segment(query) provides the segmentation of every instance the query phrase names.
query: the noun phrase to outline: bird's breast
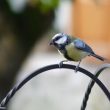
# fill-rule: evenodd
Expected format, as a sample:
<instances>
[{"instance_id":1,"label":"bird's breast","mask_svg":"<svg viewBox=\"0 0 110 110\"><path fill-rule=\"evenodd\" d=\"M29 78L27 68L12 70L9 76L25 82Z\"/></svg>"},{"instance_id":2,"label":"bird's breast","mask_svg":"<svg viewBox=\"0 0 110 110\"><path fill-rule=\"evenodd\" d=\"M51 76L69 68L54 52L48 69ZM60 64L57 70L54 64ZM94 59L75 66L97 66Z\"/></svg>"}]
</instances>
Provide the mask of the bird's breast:
<instances>
[{"instance_id":1,"label":"bird's breast","mask_svg":"<svg viewBox=\"0 0 110 110\"><path fill-rule=\"evenodd\" d=\"M88 55L88 53L83 51L76 48L72 42L71 44L70 44L66 46L67 56L74 61L79 61Z\"/></svg>"}]
</instances>

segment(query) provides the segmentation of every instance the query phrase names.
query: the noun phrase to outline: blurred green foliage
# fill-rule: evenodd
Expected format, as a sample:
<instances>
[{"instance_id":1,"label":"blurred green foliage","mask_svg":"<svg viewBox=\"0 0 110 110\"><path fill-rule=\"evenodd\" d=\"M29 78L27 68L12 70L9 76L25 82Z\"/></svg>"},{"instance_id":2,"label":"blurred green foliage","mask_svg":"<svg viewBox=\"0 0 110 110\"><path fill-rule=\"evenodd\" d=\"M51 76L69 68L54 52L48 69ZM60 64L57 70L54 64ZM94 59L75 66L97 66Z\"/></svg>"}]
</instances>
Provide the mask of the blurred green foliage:
<instances>
[{"instance_id":1,"label":"blurred green foliage","mask_svg":"<svg viewBox=\"0 0 110 110\"><path fill-rule=\"evenodd\" d=\"M31 0L32 4L36 4L43 13L44 11L44 13L54 9L58 6L59 2L59 0Z\"/></svg>"}]
</instances>

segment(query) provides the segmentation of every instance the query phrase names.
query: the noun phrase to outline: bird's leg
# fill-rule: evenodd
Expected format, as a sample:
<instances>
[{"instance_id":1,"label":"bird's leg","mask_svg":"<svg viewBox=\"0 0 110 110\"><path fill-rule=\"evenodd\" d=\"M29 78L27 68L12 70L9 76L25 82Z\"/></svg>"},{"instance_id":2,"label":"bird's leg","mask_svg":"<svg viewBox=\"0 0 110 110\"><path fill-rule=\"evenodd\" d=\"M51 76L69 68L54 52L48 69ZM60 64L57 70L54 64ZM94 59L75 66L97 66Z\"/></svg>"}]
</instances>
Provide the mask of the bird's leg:
<instances>
[{"instance_id":1,"label":"bird's leg","mask_svg":"<svg viewBox=\"0 0 110 110\"><path fill-rule=\"evenodd\" d=\"M79 66L81 62L81 59L75 69L75 72L77 72L79 68Z\"/></svg>"},{"instance_id":2,"label":"bird's leg","mask_svg":"<svg viewBox=\"0 0 110 110\"><path fill-rule=\"evenodd\" d=\"M59 68L61 68L64 62L67 62L69 60L64 60L59 63Z\"/></svg>"}]
</instances>

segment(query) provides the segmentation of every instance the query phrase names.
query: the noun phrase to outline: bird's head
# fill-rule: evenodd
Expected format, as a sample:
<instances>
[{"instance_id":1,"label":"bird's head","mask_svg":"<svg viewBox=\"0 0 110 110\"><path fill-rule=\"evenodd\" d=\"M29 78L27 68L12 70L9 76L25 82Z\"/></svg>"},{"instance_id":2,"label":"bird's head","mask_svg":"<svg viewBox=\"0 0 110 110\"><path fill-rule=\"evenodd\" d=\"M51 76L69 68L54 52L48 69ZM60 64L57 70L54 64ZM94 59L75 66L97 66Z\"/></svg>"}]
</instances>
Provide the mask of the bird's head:
<instances>
[{"instance_id":1,"label":"bird's head","mask_svg":"<svg viewBox=\"0 0 110 110\"><path fill-rule=\"evenodd\" d=\"M59 34L54 35L51 41L50 40L50 45L54 45L57 49L62 50L64 47L65 49L65 46L69 44L71 41L70 37L66 34L62 33L57 33Z\"/></svg>"}]
</instances>

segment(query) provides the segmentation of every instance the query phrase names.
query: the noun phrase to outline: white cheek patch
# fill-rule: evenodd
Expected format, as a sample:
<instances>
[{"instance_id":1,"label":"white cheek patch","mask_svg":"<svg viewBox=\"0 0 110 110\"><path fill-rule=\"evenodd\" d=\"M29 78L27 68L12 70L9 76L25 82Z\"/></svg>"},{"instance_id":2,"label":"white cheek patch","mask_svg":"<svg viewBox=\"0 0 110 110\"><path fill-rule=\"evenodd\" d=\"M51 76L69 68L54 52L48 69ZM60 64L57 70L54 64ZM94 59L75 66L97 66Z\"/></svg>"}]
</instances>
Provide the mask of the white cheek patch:
<instances>
[{"instance_id":1,"label":"white cheek patch","mask_svg":"<svg viewBox=\"0 0 110 110\"><path fill-rule=\"evenodd\" d=\"M64 38L60 38L60 39L56 41L56 43L61 44L65 43L67 39L66 37L62 37Z\"/></svg>"}]
</instances>

